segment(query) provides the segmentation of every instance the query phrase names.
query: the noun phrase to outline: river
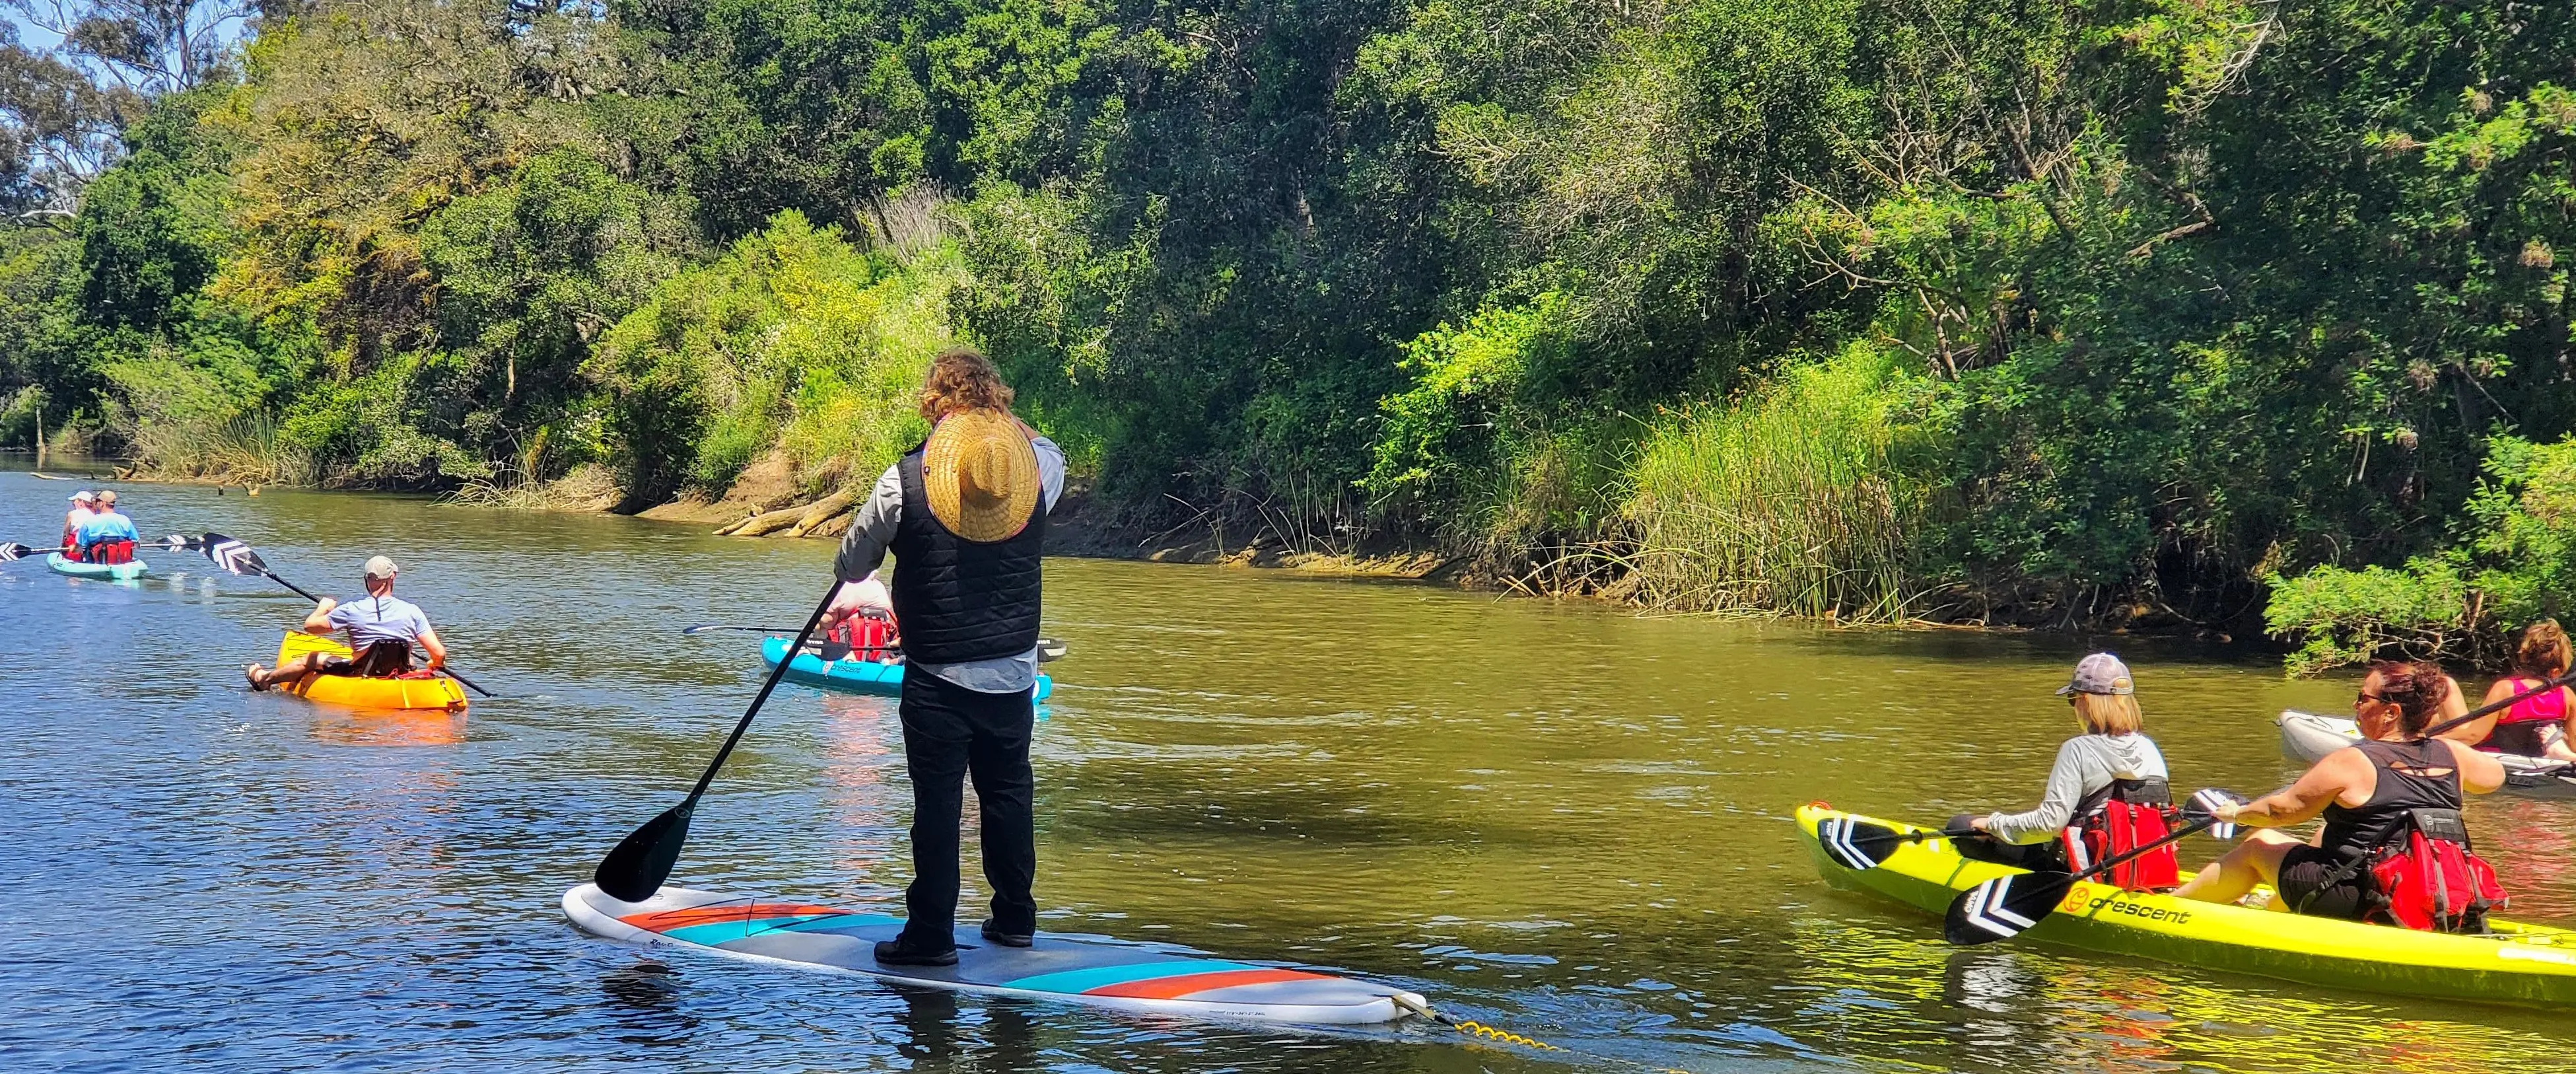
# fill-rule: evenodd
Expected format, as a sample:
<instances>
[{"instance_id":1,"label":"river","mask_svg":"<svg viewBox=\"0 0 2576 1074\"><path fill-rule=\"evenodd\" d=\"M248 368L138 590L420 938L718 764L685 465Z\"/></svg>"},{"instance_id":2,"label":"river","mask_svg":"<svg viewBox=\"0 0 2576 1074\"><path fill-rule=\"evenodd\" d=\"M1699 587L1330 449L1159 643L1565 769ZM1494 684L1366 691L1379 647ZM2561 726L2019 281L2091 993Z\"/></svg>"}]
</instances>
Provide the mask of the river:
<instances>
[{"instance_id":1,"label":"river","mask_svg":"<svg viewBox=\"0 0 2576 1074\"><path fill-rule=\"evenodd\" d=\"M755 635L680 636L683 624L798 622L827 581L828 543L716 539L697 526L445 506L403 497L120 485L146 536L215 529L250 541L284 579L347 596L367 555L389 554L468 674L500 694L459 719L362 716L241 689L240 665L267 658L308 605L267 581L215 574L197 557L153 552L154 576L132 585L69 581L28 560L0 568L0 828L11 876L0 906L0 1070L542 1070L1555 1071L1629 1060L1691 1071L1957 1070L2270 1071L2547 1069L2569 1045L2549 1013L2381 998L2017 944L1954 950L1929 918L1826 890L1794 838L1789 811L1810 799L1911 819L2029 803L2070 720L2053 691L2084 646L2078 638L1934 631L1826 631L1273 572L1069 559L1048 562L1047 628L1072 646L1036 737L1043 928L1173 942L1232 956L1298 961L1407 985L1449 1010L1585 1053L1579 1057L1479 1046L1431 1025L1333 1032L1190 1024L1043 1003L900 992L865 981L608 945L573 931L556 902L623 833L679 799L759 683ZM827 903L899 903L909 810L891 701L782 687L703 807L674 882ZM2285 682L2265 655L2123 640L2178 785L2266 790L2287 775L2268 716L2284 706L2341 709L2351 681ZM2576 921L2576 853L2566 804L2483 799L2470 817L2528 919ZM48 544L73 483L0 473L0 539Z\"/></svg>"}]
</instances>

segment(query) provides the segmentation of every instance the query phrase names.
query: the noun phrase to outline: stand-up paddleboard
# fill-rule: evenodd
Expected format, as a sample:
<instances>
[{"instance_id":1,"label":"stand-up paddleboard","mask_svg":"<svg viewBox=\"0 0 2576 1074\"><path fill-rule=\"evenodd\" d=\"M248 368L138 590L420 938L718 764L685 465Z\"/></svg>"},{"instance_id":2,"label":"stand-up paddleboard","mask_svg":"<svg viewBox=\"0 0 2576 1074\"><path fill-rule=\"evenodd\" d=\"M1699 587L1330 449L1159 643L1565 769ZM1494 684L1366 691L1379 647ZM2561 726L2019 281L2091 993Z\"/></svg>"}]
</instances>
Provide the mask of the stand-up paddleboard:
<instances>
[{"instance_id":1,"label":"stand-up paddleboard","mask_svg":"<svg viewBox=\"0 0 2576 1074\"><path fill-rule=\"evenodd\" d=\"M1392 987L1302 970L1213 959L1111 940L1040 934L1030 949L990 944L971 925L957 929L958 964L951 967L881 967L872 956L874 942L894 939L905 922L901 917L666 887L644 903L624 903L585 883L566 892L561 905L578 928L609 939L641 945L674 945L746 960L779 963L813 971L860 974L896 983L990 994L1057 999L1128 1011L1218 1019L1310 1024L1366 1024L1393 1021L1426 1004L1421 996Z\"/></svg>"}]
</instances>

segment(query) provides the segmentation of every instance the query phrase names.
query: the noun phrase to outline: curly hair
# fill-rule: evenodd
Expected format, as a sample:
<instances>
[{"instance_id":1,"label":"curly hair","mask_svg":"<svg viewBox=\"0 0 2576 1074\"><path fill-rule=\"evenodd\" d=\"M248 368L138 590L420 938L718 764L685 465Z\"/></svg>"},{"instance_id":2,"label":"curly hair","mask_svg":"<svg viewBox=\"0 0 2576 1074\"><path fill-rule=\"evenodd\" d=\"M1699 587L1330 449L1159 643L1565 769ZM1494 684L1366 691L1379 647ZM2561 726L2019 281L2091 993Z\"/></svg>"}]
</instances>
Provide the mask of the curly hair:
<instances>
[{"instance_id":1,"label":"curly hair","mask_svg":"<svg viewBox=\"0 0 2576 1074\"><path fill-rule=\"evenodd\" d=\"M1015 393L1002 379L998 370L988 358L972 348L958 347L943 352L934 359L927 372L919 398L920 413L925 420L935 423L945 415L965 410L984 409L1008 413Z\"/></svg>"},{"instance_id":2,"label":"curly hair","mask_svg":"<svg viewBox=\"0 0 2576 1074\"><path fill-rule=\"evenodd\" d=\"M2451 689L2448 678L2438 666L2426 662L2380 661L2370 665L2369 672L2380 679L2379 698L2400 707L2400 730L2409 737L2421 735L2439 712Z\"/></svg>"},{"instance_id":3,"label":"curly hair","mask_svg":"<svg viewBox=\"0 0 2576 1074\"><path fill-rule=\"evenodd\" d=\"M2538 678L2552 678L2565 673L2576 660L2576 655L2565 632L2555 619L2542 619L2527 626L2521 636L2513 663L2515 672Z\"/></svg>"}]
</instances>

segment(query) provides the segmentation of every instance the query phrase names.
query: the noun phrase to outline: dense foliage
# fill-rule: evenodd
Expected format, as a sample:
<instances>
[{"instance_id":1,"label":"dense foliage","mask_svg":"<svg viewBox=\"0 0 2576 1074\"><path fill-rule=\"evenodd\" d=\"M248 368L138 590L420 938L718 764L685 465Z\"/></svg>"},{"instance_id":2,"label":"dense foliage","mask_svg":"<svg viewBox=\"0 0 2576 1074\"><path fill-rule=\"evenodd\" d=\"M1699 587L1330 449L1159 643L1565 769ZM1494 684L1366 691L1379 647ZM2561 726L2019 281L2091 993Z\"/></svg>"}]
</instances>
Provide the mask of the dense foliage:
<instances>
[{"instance_id":1,"label":"dense foliage","mask_svg":"<svg viewBox=\"0 0 2576 1074\"><path fill-rule=\"evenodd\" d=\"M33 415L168 469L405 486L537 482L604 466L633 506L721 490L757 456L782 448L812 489L876 467L912 435L900 386L936 346L963 339L990 350L1124 518L1237 514L1296 542L1435 541L1547 585L1617 584L1670 606L2246 629L2270 591L2312 567L2359 572L2479 548L2520 445L2560 440L2576 418L2565 252L2576 255L2576 15L2563 6L2411 0L2105 0L2054 7L1947 0L1179 0L618 0L603 7L380 0L268 8L203 86L161 89L66 228L24 227L0 253L1 437L31 436ZM2326 581L2311 581L2272 625L2351 639Z\"/></svg>"}]
</instances>

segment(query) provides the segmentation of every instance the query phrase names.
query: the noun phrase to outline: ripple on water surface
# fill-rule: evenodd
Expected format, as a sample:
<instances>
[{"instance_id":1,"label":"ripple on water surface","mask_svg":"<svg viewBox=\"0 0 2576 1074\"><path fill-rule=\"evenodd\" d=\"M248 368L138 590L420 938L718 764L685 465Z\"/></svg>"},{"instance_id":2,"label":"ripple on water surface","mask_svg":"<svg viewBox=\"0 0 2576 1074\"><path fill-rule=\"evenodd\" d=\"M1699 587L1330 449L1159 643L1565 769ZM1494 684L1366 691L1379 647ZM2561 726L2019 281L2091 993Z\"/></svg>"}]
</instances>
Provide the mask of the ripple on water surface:
<instances>
[{"instance_id":1,"label":"ripple on water surface","mask_svg":"<svg viewBox=\"0 0 2576 1074\"><path fill-rule=\"evenodd\" d=\"M2080 645L2066 640L1827 632L1664 618L1415 587L1128 563L1050 562L1048 627L1074 644L1036 742L1045 926L1319 965L1407 985L1459 1013L1589 1053L1577 1058L1472 1045L1426 1025L1327 1032L1189 1023L935 992L601 944L569 929L555 902L621 834L682 794L757 682L753 635L678 636L685 623L793 621L818 593L829 551L822 543L728 541L641 520L506 514L391 498L129 486L132 512L147 532L219 530L252 540L282 575L312 589L345 592L366 554L390 553L469 673L504 694L461 718L353 715L239 690L238 666L266 656L307 606L272 586L164 555L139 585L68 582L29 562L1 566L0 815L16 877L0 894L0 1069L524 1069L1245 1071L1515 1071L1646 1064L1697 1071L1904 1069L2276 1070L2549 1068L2564 1045L2545 1015L2307 991L2280 983L2026 947L1947 948L1931 921L1823 890L1792 836L1787 809L1815 797L1905 817L2026 803L2066 728L2052 690ZM890 701L783 688L701 812L677 878L694 886L842 903L899 902L910 803ZM2181 782L2265 787L2285 775L2265 716L2282 705L2333 706L2349 684L2285 684L2261 661L2137 647L2149 715ZM2472 815L2532 917L2571 917L2568 805L2485 801ZM0 473L0 538L46 533L65 484Z\"/></svg>"}]
</instances>

